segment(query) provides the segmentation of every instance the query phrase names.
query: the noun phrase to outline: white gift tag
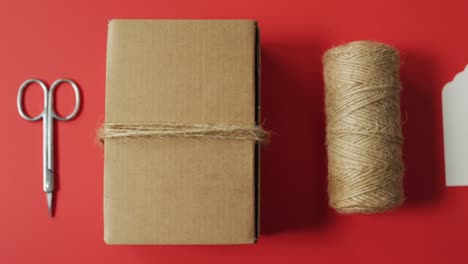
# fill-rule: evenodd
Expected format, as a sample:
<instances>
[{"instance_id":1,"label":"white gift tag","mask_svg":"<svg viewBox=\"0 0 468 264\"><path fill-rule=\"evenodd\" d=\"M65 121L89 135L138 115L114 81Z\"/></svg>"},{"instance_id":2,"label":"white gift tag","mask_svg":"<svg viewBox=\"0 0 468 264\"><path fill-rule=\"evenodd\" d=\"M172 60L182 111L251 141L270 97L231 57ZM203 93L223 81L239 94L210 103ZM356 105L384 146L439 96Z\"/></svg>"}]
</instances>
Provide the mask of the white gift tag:
<instances>
[{"instance_id":1,"label":"white gift tag","mask_svg":"<svg viewBox=\"0 0 468 264\"><path fill-rule=\"evenodd\" d=\"M453 81L446 84L442 92L443 119L444 139L445 161L446 186L468 186L468 64L465 70L456 75Z\"/></svg>"}]
</instances>

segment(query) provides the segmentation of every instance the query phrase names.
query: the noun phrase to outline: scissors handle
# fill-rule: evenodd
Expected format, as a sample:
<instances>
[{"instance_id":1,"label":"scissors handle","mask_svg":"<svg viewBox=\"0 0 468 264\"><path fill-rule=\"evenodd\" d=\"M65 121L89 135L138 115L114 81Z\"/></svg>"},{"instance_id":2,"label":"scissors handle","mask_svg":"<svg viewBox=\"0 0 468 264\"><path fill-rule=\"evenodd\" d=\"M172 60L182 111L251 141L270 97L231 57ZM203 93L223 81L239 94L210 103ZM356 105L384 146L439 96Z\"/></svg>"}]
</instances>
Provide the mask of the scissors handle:
<instances>
[{"instance_id":1,"label":"scissors handle","mask_svg":"<svg viewBox=\"0 0 468 264\"><path fill-rule=\"evenodd\" d=\"M49 100L49 108L48 108L50 116L55 119L63 121L67 121L73 119L78 114L81 102L81 99L79 90L77 85L74 81L67 79L58 79L52 84L50 88L48 102ZM67 83L71 86L74 91L75 95L75 103L74 110L68 115L64 117L58 115L54 110L54 95L53 97L55 90L63 83Z\"/></svg>"},{"instance_id":2,"label":"scissors handle","mask_svg":"<svg viewBox=\"0 0 468 264\"><path fill-rule=\"evenodd\" d=\"M17 105L18 111L21 117L26 120L29 121L36 121L41 119L45 115L46 115L48 107L48 93L46 84L40 80L36 79L29 79L24 82L21 85L18 92L17 99ZM34 83L35 83L39 85L43 90L44 98L44 107L42 112L36 116L32 117L26 114L24 110L23 103L24 92L28 86L29 87L29 86Z\"/></svg>"}]
</instances>

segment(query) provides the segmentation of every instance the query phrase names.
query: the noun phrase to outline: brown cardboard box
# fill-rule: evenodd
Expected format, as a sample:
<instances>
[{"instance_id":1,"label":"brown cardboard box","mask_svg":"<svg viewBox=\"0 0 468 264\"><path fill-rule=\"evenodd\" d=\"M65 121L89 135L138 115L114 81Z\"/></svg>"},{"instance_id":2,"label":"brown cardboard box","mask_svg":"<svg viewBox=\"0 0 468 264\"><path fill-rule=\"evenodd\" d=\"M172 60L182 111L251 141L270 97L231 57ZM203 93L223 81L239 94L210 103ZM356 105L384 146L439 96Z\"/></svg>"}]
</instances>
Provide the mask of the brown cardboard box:
<instances>
[{"instance_id":1,"label":"brown cardboard box","mask_svg":"<svg viewBox=\"0 0 468 264\"><path fill-rule=\"evenodd\" d=\"M131 139L123 142L110 140L105 141L104 212L104 239L107 244L227 244L252 243L256 240L258 232L258 145L249 141L223 140L198 140L178 138L160 139ZM247 20L110 20L108 35L106 106L106 123L130 123L141 122L154 123L237 124L256 125L259 119L258 34L256 21Z\"/></svg>"}]
</instances>

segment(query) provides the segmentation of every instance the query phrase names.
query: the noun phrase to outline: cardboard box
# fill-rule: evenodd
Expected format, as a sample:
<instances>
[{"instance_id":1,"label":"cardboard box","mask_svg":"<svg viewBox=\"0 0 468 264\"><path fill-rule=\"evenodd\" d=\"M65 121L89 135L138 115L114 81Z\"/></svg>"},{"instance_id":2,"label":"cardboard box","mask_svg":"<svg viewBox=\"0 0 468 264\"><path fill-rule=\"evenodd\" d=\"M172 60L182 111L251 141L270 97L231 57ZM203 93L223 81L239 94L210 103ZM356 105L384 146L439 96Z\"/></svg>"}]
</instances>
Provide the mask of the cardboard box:
<instances>
[{"instance_id":1,"label":"cardboard box","mask_svg":"<svg viewBox=\"0 0 468 264\"><path fill-rule=\"evenodd\" d=\"M105 140L104 205L104 239L107 244L232 244L253 243L258 236L259 154L258 145L250 141L228 140L201 140L178 138L145 138L123 141ZM233 124L256 125L259 121L259 41L256 21L242 20L110 20L108 34L106 106L106 123L154 123Z\"/></svg>"}]
</instances>

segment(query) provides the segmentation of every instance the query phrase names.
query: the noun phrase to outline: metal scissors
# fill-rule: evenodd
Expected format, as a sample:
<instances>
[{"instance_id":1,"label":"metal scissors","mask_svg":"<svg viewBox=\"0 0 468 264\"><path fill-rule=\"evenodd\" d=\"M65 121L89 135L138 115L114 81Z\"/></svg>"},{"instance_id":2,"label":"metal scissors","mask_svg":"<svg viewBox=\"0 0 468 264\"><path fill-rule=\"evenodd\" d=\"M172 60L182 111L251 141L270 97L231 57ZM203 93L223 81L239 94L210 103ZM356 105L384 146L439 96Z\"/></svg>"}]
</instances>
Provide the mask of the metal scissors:
<instances>
[{"instance_id":1,"label":"metal scissors","mask_svg":"<svg viewBox=\"0 0 468 264\"><path fill-rule=\"evenodd\" d=\"M51 218L53 215L53 204L54 178L54 151L53 128L53 123L54 119L62 121L67 121L73 119L78 114L81 100L78 86L74 81L67 79L57 79L48 89L46 84L40 80L36 79L29 79L22 83L18 90L17 101L17 108L21 117L28 121L37 121L41 119L43 120L43 190L46 194L48 213ZM70 115L63 117L58 115L54 110L54 92L62 83L67 83L73 88L75 96L75 107ZM23 106L23 96L25 89L34 83L38 84L43 90L44 98L44 107L42 112L38 115L34 117L28 116L25 112Z\"/></svg>"}]
</instances>

